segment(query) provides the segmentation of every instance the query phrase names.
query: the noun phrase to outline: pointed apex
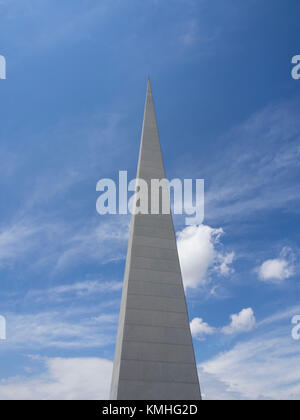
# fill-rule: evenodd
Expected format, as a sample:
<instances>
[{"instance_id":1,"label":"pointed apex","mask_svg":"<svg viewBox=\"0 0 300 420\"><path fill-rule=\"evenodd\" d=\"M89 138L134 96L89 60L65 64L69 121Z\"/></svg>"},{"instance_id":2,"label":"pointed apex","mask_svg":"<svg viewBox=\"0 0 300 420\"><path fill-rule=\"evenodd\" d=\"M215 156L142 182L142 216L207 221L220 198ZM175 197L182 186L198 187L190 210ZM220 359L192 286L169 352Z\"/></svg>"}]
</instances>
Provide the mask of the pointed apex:
<instances>
[{"instance_id":1,"label":"pointed apex","mask_svg":"<svg viewBox=\"0 0 300 420\"><path fill-rule=\"evenodd\" d=\"M150 75L148 76L147 87L147 92L152 93L151 84Z\"/></svg>"}]
</instances>

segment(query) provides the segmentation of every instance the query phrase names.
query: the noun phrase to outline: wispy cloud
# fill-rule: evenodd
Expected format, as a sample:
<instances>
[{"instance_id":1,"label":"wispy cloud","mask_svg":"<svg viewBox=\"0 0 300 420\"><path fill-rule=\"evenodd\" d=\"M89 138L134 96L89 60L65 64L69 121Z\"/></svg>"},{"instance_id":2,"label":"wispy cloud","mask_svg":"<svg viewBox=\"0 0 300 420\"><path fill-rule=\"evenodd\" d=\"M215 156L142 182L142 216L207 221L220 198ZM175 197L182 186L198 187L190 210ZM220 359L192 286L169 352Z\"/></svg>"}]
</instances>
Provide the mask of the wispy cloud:
<instances>
[{"instance_id":1,"label":"wispy cloud","mask_svg":"<svg viewBox=\"0 0 300 420\"><path fill-rule=\"evenodd\" d=\"M61 269L75 261L78 262L85 258L92 260L97 260L100 262L107 263L124 259L125 257L124 247L126 244L129 226L128 221L123 218L118 218L116 217L113 219L114 223L106 221L98 225L94 225L84 228L80 231L73 234L70 231L70 235L65 241L65 246L57 260L56 267L57 269Z\"/></svg>"},{"instance_id":2,"label":"wispy cloud","mask_svg":"<svg viewBox=\"0 0 300 420\"><path fill-rule=\"evenodd\" d=\"M81 263L83 261L96 261L101 264L120 260L124 259L129 227L127 218L115 217L111 223L106 217L88 220L79 230L76 222L67 220L49 221L41 219L22 219L11 225L3 225L0 234L0 269L6 266L13 267L16 263L25 265L24 269L39 269L51 267L51 272L64 269L68 266ZM34 261L29 267L26 261L34 255Z\"/></svg>"},{"instance_id":3,"label":"wispy cloud","mask_svg":"<svg viewBox=\"0 0 300 420\"><path fill-rule=\"evenodd\" d=\"M264 329L256 330L254 337L234 345L232 349L221 353L209 360L200 364L199 369L200 379L206 399L299 399L300 391L300 372L298 368L300 361L299 342L293 340L291 335L292 327L290 320L290 314L297 308L288 308L290 309L267 319L267 323L263 321L257 324ZM277 323L285 319L284 325Z\"/></svg>"},{"instance_id":4,"label":"wispy cloud","mask_svg":"<svg viewBox=\"0 0 300 420\"><path fill-rule=\"evenodd\" d=\"M65 349L79 349L101 347L114 343L117 317L113 319L109 313L100 313L100 304L96 309L94 306L92 314L90 308L81 308L81 313L79 317L78 310L70 308L67 310L59 309L51 311L29 314L15 313L6 313L7 327L7 339L1 346L1 351L18 348L35 350L48 348Z\"/></svg>"},{"instance_id":5,"label":"wispy cloud","mask_svg":"<svg viewBox=\"0 0 300 420\"><path fill-rule=\"evenodd\" d=\"M205 173L206 178L210 178L210 186L206 192L206 218L216 221L222 219L226 223L251 217L258 217L261 211L270 211L281 208L291 210L294 204L300 201L300 192L297 184L300 153L299 143L300 139L299 106L295 103L284 103L276 105L270 105L255 114L246 121L228 132L220 141L220 153L216 152L213 161L209 161L209 168L202 167L201 173Z\"/></svg>"},{"instance_id":6,"label":"wispy cloud","mask_svg":"<svg viewBox=\"0 0 300 420\"><path fill-rule=\"evenodd\" d=\"M0 268L2 266L9 265L25 256L28 252L34 248L37 235L40 231L40 227L25 223L17 222L18 223L8 226L2 226L2 229L0 231Z\"/></svg>"},{"instance_id":7,"label":"wispy cloud","mask_svg":"<svg viewBox=\"0 0 300 420\"><path fill-rule=\"evenodd\" d=\"M97 23L111 13L112 8L118 7L120 2L118 1L113 6L110 1L104 0L95 4L90 4L86 3L84 9L76 7L74 3L71 8L68 3L61 3L59 7L54 3L49 0L41 0L38 2L31 0L27 2L22 2L15 0L7 0L0 3L0 13L2 18L5 22L13 17L16 21L20 18L25 19L30 22L33 22L25 39L18 39L19 43L28 50L33 50L49 48L58 44L77 41L90 35L93 25ZM53 21L56 21L56 31L53 31ZM32 41L30 46L29 39Z\"/></svg>"},{"instance_id":8,"label":"wispy cloud","mask_svg":"<svg viewBox=\"0 0 300 420\"><path fill-rule=\"evenodd\" d=\"M197 50L203 54L212 53L213 51L213 46L218 36L219 29L211 29L210 27L209 36L207 30L203 32L203 26L202 22L195 18L190 18L185 24L182 32L179 36L179 42L182 47L186 48L190 47L197 46Z\"/></svg>"},{"instance_id":9,"label":"wispy cloud","mask_svg":"<svg viewBox=\"0 0 300 420\"><path fill-rule=\"evenodd\" d=\"M115 292L121 290L122 286L122 282L111 281L91 280L85 280L87 281L75 282L77 283L64 284L46 289L42 290L34 289L29 290L26 294L24 298L36 303L46 302L50 303L54 303L65 302L76 299L81 299L82 302L84 298L89 298L91 295L96 296L94 295L99 294Z\"/></svg>"},{"instance_id":10,"label":"wispy cloud","mask_svg":"<svg viewBox=\"0 0 300 420\"><path fill-rule=\"evenodd\" d=\"M41 289L31 289L24 293L20 292L6 293L6 304L1 306L4 311L7 325L7 339L1 347L1 351L24 348L34 350L52 348L74 350L107 346L114 342L118 317L119 297L123 282L94 280L89 279ZM12 306L19 308L15 313L11 311Z\"/></svg>"},{"instance_id":11,"label":"wispy cloud","mask_svg":"<svg viewBox=\"0 0 300 420\"><path fill-rule=\"evenodd\" d=\"M284 320L289 320L296 314L300 314L300 305L295 305L283 311L279 311L265 318L257 323L257 326L260 327L267 326L271 324L277 323Z\"/></svg>"}]
</instances>

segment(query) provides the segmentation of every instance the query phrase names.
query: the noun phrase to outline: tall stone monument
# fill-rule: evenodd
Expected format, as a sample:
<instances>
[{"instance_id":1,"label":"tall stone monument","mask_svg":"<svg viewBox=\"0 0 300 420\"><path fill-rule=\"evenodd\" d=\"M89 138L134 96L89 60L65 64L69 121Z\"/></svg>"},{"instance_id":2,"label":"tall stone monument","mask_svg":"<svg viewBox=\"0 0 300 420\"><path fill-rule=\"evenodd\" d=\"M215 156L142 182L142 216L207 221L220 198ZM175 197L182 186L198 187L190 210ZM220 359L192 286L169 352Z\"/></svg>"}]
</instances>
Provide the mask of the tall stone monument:
<instances>
[{"instance_id":1,"label":"tall stone monument","mask_svg":"<svg viewBox=\"0 0 300 420\"><path fill-rule=\"evenodd\" d=\"M200 400L201 396L184 292L173 223L171 214L164 214L160 208L159 214L140 214L132 215L123 288L110 398L114 400ZM137 179L144 179L150 187L151 179L165 179L165 174L150 82L148 79L146 100L137 174Z\"/></svg>"}]
</instances>

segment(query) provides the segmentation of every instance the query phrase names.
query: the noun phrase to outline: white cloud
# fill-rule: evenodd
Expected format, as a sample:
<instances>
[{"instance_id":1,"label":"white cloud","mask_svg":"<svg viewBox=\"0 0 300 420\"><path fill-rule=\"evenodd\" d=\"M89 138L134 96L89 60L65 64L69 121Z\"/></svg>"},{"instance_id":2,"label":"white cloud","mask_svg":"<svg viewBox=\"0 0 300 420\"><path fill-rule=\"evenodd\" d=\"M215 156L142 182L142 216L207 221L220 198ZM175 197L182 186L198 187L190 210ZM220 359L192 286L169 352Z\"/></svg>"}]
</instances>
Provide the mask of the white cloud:
<instances>
[{"instance_id":1,"label":"white cloud","mask_svg":"<svg viewBox=\"0 0 300 420\"><path fill-rule=\"evenodd\" d=\"M191 332L193 337L199 340L204 340L207 335L211 335L215 333L216 329L215 328L210 326L200 318L194 318L190 323Z\"/></svg>"},{"instance_id":2,"label":"white cloud","mask_svg":"<svg viewBox=\"0 0 300 420\"><path fill-rule=\"evenodd\" d=\"M286 247L281 251L279 258L267 260L261 264L257 271L258 271L259 279L266 282L281 282L286 279L290 277L294 274L294 267L293 262L294 258L291 249Z\"/></svg>"},{"instance_id":3,"label":"white cloud","mask_svg":"<svg viewBox=\"0 0 300 420\"><path fill-rule=\"evenodd\" d=\"M225 334L233 334L243 332L250 331L254 328L256 321L252 308L246 308L248 309L243 309L237 314L233 314L230 316L231 320L231 324L222 328L222 332Z\"/></svg>"},{"instance_id":4,"label":"white cloud","mask_svg":"<svg viewBox=\"0 0 300 420\"><path fill-rule=\"evenodd\" d=\"M185 287L195 288L200 285L205 283L208 279L207 273L209 268L213 266L216 271L223 275L229 273L229 264L232 263L234 255L233 253L225 255L220 251L217 248L220 238L224 232L222 228L215 229L206 225L201 225L197 226L189 226L178 233L177 243L182 272L183 276L183 280Z\"/></svg>"},{"instance_id":5,"label":"white cloud","mask_svg":"<svg viewBox=\"0 0 300 420\"><path fill-rule=\"evenodd\" d=\"M46 368L46 372L40 375L28 378L20 377L0 381L0 399L5 400L18 400L16 399L28 400L32 399L39 400L93 400L108 399L112 370L112 362L108 360L97 358L48 358L43 360Z\"/></svg>"},{"instance_id":6,"label":"white cloud","mask_svg":"<svg viewBox=\"0 0 300 420\"><path fill-rule=\"evenodd\" d=\"M280 259L272 259L264 262L261 266L259 270L259 273L260 279L265 281L272 280L283 280L291 276L292 272L289 267L287 261Z\"/></svg>"},{"instance_id":7,"label":"white cloud","mask_svg":"<svg viewBox=\"0 0 300 420\"><path fill-rule=\"evenodd\" d=\"M202 318L195 318L190 322L190 326L193 337L199 340L204 340L208 336L220 332L226 335L235 334L250 331L255 327L256 321L252 308L248 308L246 309L242 309L238 314L234 314L230 315L231 323L227 326L220 328L215 328L204 322Z\"/></svg>"}]
</instances>

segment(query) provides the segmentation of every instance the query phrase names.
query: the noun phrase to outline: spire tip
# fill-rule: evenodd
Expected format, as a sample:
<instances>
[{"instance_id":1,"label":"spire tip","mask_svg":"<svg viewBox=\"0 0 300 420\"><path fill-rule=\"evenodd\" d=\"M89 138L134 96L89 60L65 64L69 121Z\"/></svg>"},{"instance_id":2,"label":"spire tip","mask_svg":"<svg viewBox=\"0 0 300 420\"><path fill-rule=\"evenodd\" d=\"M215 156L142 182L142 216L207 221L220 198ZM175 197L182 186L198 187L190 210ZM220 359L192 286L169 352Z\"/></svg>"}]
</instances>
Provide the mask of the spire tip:
<instances>
[{"instance_id":1,"label":"spire tip","mask_svg":"<svg viewBox=\"0 0 300 420\"><path fill-rule=\"evenodd\" d=\"M147 91L151 91L150 92L152 91L151 86L151 82L150 75L148 75L147 84Z\"/></svg>"}]
</instances>

